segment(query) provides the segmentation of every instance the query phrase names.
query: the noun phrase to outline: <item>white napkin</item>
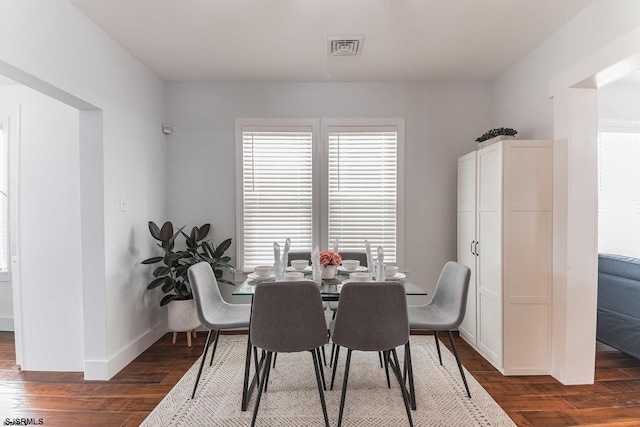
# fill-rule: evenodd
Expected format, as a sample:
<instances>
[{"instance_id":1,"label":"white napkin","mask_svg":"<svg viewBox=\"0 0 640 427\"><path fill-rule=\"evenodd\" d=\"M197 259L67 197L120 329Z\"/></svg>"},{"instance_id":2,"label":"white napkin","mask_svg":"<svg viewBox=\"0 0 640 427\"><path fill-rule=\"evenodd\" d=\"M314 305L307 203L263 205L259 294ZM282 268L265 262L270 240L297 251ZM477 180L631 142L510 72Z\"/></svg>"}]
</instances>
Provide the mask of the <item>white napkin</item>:
<instances>
[{"instance_id":1,"label":"white napkin","mask_svg":"<svg viewBox=\"0 0 640 427\"><path fill-rule=\"evenodd\" d=\"M336 239L333 246L333 251L334 253L338 253L339 239Z\"/></svg>"},{"instance_id":2,"label":"white napkin","mask_svg":"<svg viewBox=\"0 0 640 427\"><path fill-rule=\"evenodd\" d=\"M315 246L311 252L312 274L312 280L317 283L321 285L322 277L322 266L320 263L319 247Z\"/></svg>"},{"instance_id":3,"label":"white napkin","mask_svg":"<svg viewBox=\"0 0 640 427\"><path fill-rule=\"evenodd\" d=\"M280 253L280 245L276 242L274 242L274 269L275 279L277 280L281 280L282 278L281 262Z\"/></svg>"},{"instance_id":4,"label":"white napkin","mask_svg":"<svg viewBox=\"0 0 640 427\"><path fill-rule=\"evenodd\" d=\"M282 278L284 278L284 274L288 265L288 256L291 242L290 239L291 238L287 238L285 242L284 250L282 256L280 265Z\"/></svg>"},{"instance_id":5,"label":"white napkin","mask_svg":"<svg viewBox=\"0 0 640 427\"><path fill-rule=\"evenodd\" d=\"M373 261L371 253L371 248L370 244L367 239L366 241L365 239L365 247L367 262L367 267L370 273L375 274L375 266L373 263Z\"/></svg>"},{"instance_id":6,"label":"white napkin","mask_svg":"<svg viewBox=\"0 0 640 427\"><path fill-rule=\"evenodd\" d=\"M383 249L380 245L377 249L377 269L376 280L381 282L385 281L384 256Z\"/></svg>"}]
</instances>

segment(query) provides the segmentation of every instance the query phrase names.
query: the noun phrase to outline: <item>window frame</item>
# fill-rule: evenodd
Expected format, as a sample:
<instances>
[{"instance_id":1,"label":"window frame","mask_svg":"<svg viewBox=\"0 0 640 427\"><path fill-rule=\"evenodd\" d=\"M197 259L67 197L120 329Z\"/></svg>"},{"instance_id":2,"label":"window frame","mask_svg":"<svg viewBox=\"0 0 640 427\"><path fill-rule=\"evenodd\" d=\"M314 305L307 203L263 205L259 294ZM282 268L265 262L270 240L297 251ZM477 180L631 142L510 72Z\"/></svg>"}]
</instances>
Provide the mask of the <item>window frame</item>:
<instances>
[{"instance_id":1,"label":"window frame","mask_svg":"<svg viewBox=\"0 0 640 427\"><path fill-rule=\"evenodd\" d=\"M321 249L325 249L332 243L328 241L328 228L329 214L328 210L329 200L329 174L328 170L329 148L329 134L332 130L355 131L385 131L389 130L397 132L396 197L396 264L400 270L404 271L404 191L405 183L404 179L405 161L405 118L321 118L321 142L322 159L319 166L320 179L322 183L320 190L320 235Z\"/></svg>"},{"instance_id":2,"label":"window frame","mask_svg":"<svg viewBox=\"0 0 640 427\"><path fill-rule=\"evenodd\" d=\"M405 168L405 118L393 118L235 118L234 123L235 127L236 205L236 281L242 281L247 273L253 271L244 267L244 239L243 138L243 131L266 131L271 130L284 131L288 128L310 128L312 135L312 212L312 247L317 246L322 250L329 248L328 235L328 197L329 193L328 170L329 149L328 136L332 128L339 128L345 130L371 131L392 130L397 132L396 223L396 263L402 272L404 268L404 264L405 182L404 172Z\"/></svg>"},{"instance_id":3,"label":"window frame","mask_svg":"<svg viewBox=\"0 0 640 427\"><path fill-rule=\"evenodd\" d=\"M240 275L254 271L244 266L244 215L243 158L243 131L267 131L271 130L284 131L288 128L292 130L302 128L310 128L312 135L312 246L318 245L318 220L317 216L319 199L319 193L313 190L319 188L318 175L316 170L318 163L318 145L320 120L311 118L235 118L236 193L236 265L237 271ZM242 276L236 276L237 281L242 280Z\"/></svg>"},{"instance_id":4,"label":"window frame","mask_svg":"<svg viewBox=\"0 0 640 427\"><path fill-rule=\"evenodd\" d=\"M0 271L0 282L11 282L11 235L10 214L11 210L10 203L10 193L9 168L10 162L9 158L10 124L10 118L7 116L0 116L0 129L4 142L4 165L0 166L3 170L4 177L7 184L6 193L7 191L7 203L6 208L7 226L4 231L6 236L6 248L5 246L6 263L7 269L4 271Z\"/></svg>"}]
</instances>

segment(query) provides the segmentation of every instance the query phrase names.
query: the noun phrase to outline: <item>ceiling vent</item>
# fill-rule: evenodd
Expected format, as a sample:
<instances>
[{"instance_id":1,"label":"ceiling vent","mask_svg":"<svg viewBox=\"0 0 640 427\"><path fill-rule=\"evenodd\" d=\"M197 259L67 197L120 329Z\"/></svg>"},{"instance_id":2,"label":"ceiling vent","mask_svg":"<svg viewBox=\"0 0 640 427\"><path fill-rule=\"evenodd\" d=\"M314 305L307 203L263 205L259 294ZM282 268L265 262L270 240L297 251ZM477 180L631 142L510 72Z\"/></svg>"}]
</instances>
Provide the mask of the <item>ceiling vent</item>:
<instances>
[{"instance_id":1,"label":"ceiling vent","mask_svg":"<svg viewBox=\"0 0 640 427\"><path fill-rule=\"evenodd\" d=\"M364 37L363 35L351 35L349 36L329 36L328 40L329 56L355 56L361 54Z\"/></svg>"}]
</instances>

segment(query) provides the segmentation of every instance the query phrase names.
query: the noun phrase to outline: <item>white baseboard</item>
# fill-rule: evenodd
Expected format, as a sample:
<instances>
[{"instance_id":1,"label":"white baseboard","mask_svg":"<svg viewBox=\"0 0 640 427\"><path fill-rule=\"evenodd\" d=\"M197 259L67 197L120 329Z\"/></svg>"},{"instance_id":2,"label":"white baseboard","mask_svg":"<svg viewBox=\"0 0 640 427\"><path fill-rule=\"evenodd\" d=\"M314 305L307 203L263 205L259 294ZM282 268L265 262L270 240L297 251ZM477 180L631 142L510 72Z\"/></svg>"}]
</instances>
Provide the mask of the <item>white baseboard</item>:
<instances>
[{"instance_id":1,"label":"white baseboard","mask_svg":"<svg viewBox=\"0 0 640 427\"><path fill-rule=\"evenodd\" d=\"M0 317L0 331L14 331L14 321L13 317Z\"/></svg>"},{"instance_id":2,"label":"white baseboard","mask_svg":"<svg viewBox=\"0 0 640 427\"><path fill-rule=\"evenodd\" d=\"M126 346L113 356L107 360L85 360L84 380L102 380L106 381L110 379L142 353L165 334L167 333L167 328L166 323L162 323L148 331Z\"/></svg>"}]
</instances>

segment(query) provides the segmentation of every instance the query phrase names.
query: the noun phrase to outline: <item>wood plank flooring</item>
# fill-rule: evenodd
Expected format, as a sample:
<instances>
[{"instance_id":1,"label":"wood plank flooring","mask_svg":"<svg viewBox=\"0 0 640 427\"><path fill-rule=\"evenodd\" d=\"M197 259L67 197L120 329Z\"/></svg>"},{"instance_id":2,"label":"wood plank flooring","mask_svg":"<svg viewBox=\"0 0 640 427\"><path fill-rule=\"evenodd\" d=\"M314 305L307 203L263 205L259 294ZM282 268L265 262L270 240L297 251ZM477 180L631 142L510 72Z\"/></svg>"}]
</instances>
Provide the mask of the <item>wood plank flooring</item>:
<instances>
[{"instance_id":1,"label":"wood plank flooring","mask_svg":"<svg viewBox=\"0 0 640 427\"><path fill-rule=\"evenodd\" d=\"M187 348L184 333L175 346L171 342L171 334L167 334L111 380L107 382L84 381L82 373L36 372L21 372L15 364L14 342L13 333L0 332L0 423L7 418L42 418L45 426L89 425L94 426L138 426L197 359L201 353L205 337L203 333L198 334L192 347ZM550 376L516 377L504 377L463 341L457 337L456 342L463 364L519 426L572 426L585 425L640 426L640 360L615 352L597 352L596 381L593 385L563 386Z\"/></svg>"}]
</instances>

